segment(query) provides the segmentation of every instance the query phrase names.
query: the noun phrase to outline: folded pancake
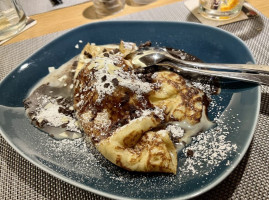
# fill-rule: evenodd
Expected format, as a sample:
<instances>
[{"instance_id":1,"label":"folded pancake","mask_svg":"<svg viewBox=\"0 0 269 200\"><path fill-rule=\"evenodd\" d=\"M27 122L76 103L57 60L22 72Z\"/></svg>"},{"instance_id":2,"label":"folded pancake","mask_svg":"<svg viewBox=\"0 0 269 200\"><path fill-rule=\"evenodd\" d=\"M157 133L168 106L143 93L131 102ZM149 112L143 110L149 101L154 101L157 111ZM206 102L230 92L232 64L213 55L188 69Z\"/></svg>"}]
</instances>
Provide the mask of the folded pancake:
<instances>
[{"instance_id":1,"label":"folded pancake","mask_svg":"<svg viewBox=\"0 0 269 200\"><path fill-rule=\"evenodd\" d=\"M167 71L160 72L155 72L153 80L158 83L159 83L160 87L155 90L150 92L149 99L152 104L159 107L159 108L163 109L166 115L167 121L181 121L185 120L187 122L191 125L195 124L200 122L200 119L202 115L203 107L203 101L204 93L200 90L192 86L188 86L184 78L175 73Z\"/></svg>"},{"instance_id":2,"label":"folded pancake","mask_svg":"<svg viewBox=\"0 0 269 200\"><path fill-rule=\"evenodd\" d=\"M177 154L175 146L171 139L171 133L160 125L166 122L177 121L184 121L190 125L194 125L200 122L203 110L203 99L204 93L198 89L192 86L187 84L183 77L175 73L167 71L161 71L153 73L148 73L142 72L136 69L127 58L129 54L134 52L137 48L134 43L128 43L123 42L116 48L97 47L89 44L82 51L75 79L74 96L74 108L80 125L85 133L92 141L101 154L113 163L125 169L133 171L177 173ZM87 61L83 62L86 56Z\"/></svg>"}]
</instances>

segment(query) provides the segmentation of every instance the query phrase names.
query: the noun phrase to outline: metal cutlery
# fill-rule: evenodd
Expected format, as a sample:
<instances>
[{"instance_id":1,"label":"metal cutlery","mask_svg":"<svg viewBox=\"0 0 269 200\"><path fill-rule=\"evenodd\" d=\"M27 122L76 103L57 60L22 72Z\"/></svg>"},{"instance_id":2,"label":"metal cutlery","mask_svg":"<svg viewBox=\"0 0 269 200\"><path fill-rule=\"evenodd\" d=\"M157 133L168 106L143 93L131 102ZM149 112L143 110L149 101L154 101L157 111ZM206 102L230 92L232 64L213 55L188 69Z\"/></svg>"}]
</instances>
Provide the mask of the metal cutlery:
<instances>
[{"instance_id":1,"label":"metal cutlery","mask_svg":"<svg viewBox=\"0 0 269 200\"><path fill-rule=\"evenodd\" d=\"M166 48L157 48L153 49L145 50L142 55L141 53L137 55L135 59L139 60L145 67L157 65L163 66L165 67L172 68L175 70L183 72L194 73L210 76L224 77L227 78L245 81L257 83L262 84L269 85L269 66L264 65L246 64L231 64L209 63L194 62L183 60L185 59L180 59L172 55L168 52Z\"/></svg>"}]
</instances>

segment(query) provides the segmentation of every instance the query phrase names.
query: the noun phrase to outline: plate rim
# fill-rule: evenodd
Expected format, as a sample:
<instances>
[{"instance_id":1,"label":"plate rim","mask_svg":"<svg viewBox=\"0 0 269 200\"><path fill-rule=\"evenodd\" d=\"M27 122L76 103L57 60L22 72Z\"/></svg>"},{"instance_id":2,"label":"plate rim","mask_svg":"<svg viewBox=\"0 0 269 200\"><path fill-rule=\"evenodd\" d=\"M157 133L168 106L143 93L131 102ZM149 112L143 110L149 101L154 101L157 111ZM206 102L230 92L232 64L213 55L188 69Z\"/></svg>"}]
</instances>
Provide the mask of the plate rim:
<instances>
[{"instance_id":1,"label":"plate rim","mask_svg":"<svg viewBox=\"0 0 269 200\"><path fill-rule=\"evenodd\" d=\"M120 24L120 23L125 24L129 23L133 24L137 23L141 23L148 24L146 23L159 24L170 24L179 25L181 24L193 26L204 27L228 34L228 35L241 43L250 55L251 59L256 63L256 62L250 50L247 46L242 40L231 33L225 30L219 28L206 25L198 23L190 22L163 21L139 21L141 20L123 21L111 20L109 21L101 21L89 23L76 27L62 34L38 49L33 53L25 59L5 76L0 82L0 86L9 77L30 58L34 56L48 46L55 42L60 38L66 35L76 31L81 28L86 27L86 26L111 24L115 23ZM170 198L171 199L187 199L196 197L210 190L215 187L231 174L241 161L249 148L255 132L258 122L261 103L261 85L256 85L258 95L257 98L256 110L253 123L252 129L250 130L250 134L247 141L238 157L220 177L205 187L193 193L178 197ZM80 188L93 193L106 197L114 199L121 199L123 200L128 199L133 200L142 198L131 198L123 196L116 195L106 192L101 191L77 182L71 179L64 176L60 173L56 172L49 168L36 162L29 157L14 144L8 139L7 134L0 125L0 132L2 136L12 148L24 158L31 163L37 167L41 169L47 173L69 184Z\"/></svg>"}]
</instances>

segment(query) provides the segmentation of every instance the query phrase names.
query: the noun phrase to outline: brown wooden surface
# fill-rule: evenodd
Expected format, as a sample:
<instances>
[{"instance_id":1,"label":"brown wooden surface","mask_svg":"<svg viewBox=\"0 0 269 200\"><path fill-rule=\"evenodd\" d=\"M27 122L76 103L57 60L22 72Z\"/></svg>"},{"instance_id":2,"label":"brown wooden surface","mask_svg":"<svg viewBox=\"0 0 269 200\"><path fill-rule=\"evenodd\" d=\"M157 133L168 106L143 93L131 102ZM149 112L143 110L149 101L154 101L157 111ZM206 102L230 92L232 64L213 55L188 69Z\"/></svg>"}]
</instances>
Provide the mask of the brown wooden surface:
<instances>
[{"instance_id":1,"label":"brown wooden surface","mask_svg":"<svg viewBox=\"0 0 269 200\"><path fill-rule=\"evenodd\" d=\"M99 21L105 19L111 19L120 16L126 15L140 11L149 9L169 4L174 3L181 0L158 0L150 4L141 6L132 4L130 0L126 0L126 4L124 9L118 13L101 19L96 17L94 13L93 6L92 2L85 3L65 8L52 11L31 16L31 18L37 20L37 24L4 44L14 43L20 41L44 35L51 33L68 29L81 25L92 22ZM248 0L252 5L266 16L269 17L269 0Z\"/></svg>"}]
</instances>

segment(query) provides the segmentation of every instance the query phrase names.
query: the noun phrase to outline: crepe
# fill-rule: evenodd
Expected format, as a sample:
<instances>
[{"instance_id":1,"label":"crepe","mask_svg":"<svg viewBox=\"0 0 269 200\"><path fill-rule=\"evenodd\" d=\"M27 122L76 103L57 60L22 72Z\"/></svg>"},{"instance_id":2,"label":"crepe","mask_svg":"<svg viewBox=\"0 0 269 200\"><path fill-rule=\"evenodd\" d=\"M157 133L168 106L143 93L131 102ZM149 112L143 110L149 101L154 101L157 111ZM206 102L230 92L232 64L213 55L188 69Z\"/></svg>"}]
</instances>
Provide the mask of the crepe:
<instances>
[{"instance_id":1,"label":"crepe","mask_svg":"<svg viewBox=\"0 0 269 200\"><path fill-rule=\"evenodd\" d=\"M204 93L200 90L187 83L184 78L177 74L166 70L153 72L141 71L138 66L132 64L132 55L139 48L133 43L128 43L122 41L119 46L107 47L103 47L87 44L79 57L79 63L76 71L74 87L74 107L78 121L85 134L90 137L95 146L103 156L118 166L131 171L177 173L177 153L174 142L176 140L171 137L171 132L163 126L168 122L185 122L191 126L200 123L204 107L203 102ZM181 137L176 137L178 143Z\"/></svg>"}]
</instances>

